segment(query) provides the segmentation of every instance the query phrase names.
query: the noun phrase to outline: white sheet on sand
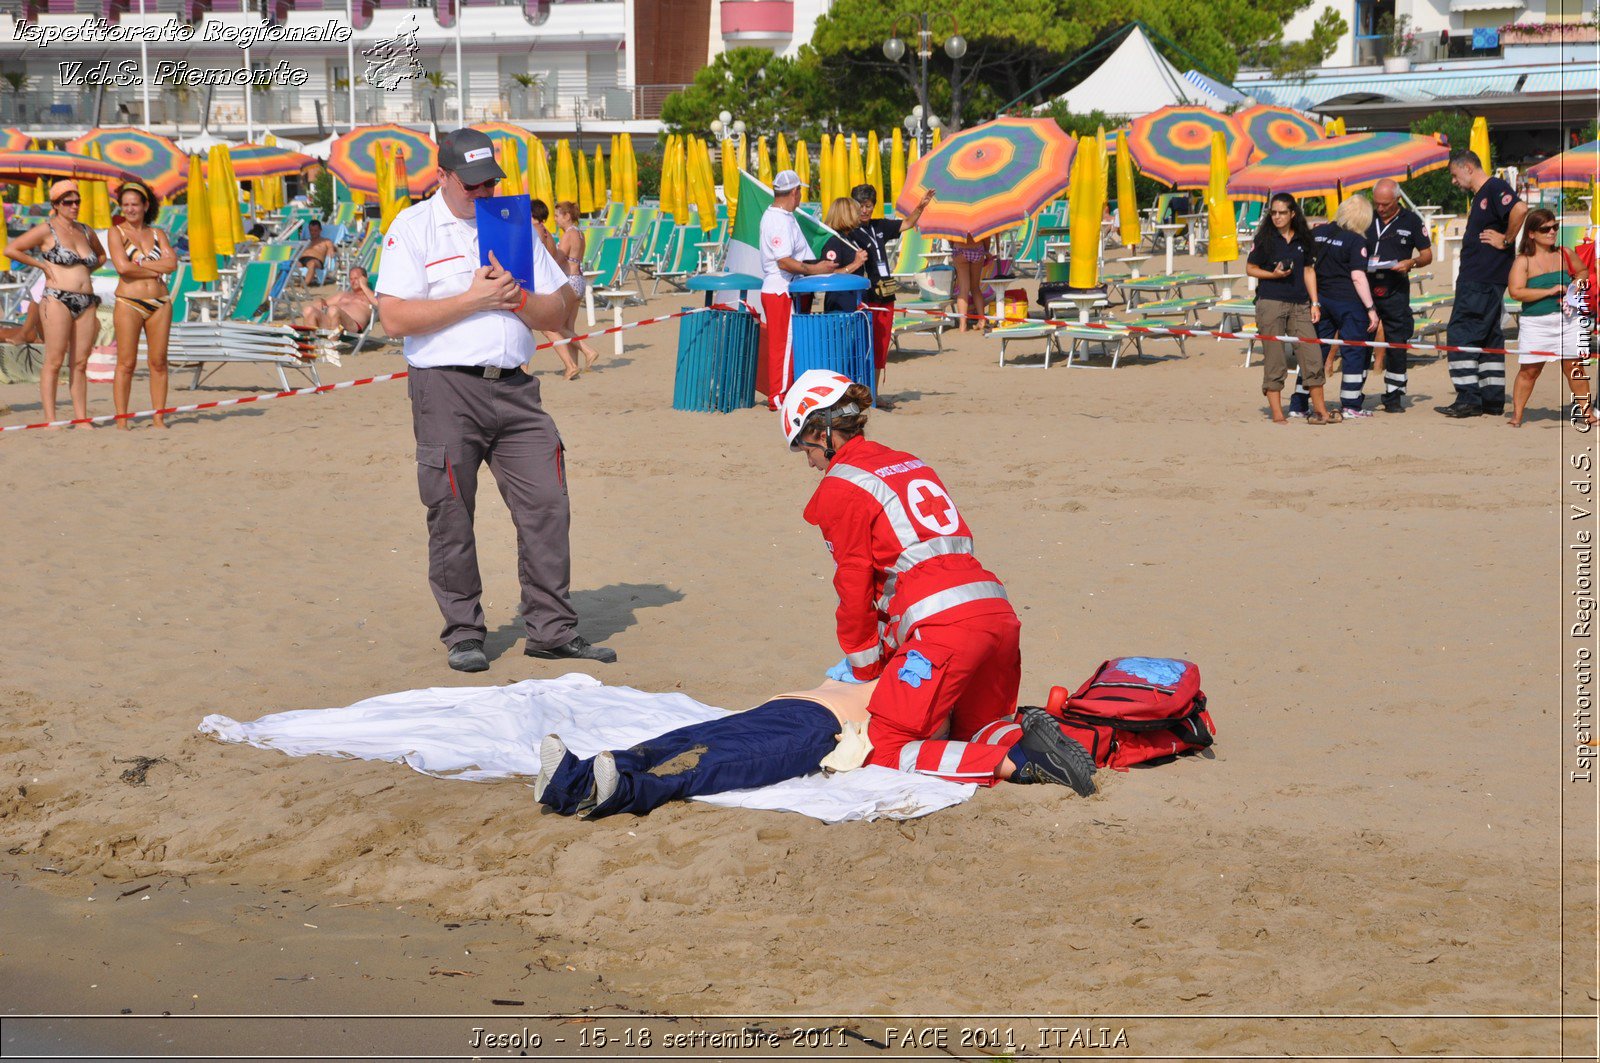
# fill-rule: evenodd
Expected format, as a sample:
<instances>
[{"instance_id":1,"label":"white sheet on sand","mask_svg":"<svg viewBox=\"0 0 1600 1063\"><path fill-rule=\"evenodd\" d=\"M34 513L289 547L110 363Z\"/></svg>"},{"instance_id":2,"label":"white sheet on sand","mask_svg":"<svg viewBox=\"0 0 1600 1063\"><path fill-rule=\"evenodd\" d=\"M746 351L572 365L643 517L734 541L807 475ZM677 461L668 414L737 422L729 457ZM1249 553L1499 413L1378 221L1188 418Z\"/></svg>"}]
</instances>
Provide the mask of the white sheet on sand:
<instances>
[{"instance_id":1,"label":"white sheet on sand","mask_svg":"<svg viewBox=\"0 0 1600 1063\"><path fill-rule=\"evenodd\" d=\"M205 716L198 729L223 741L244 743L297 756L317 754L403 763L420 772L437 777L481 782L538 775L537 746L547 734L559 734L576 756L587 757L608 749L624 749L666 731L728 714L680 694L658 694L605 685L589 675L574 673L553 680L528 680L506 686L421 689L374 697L344 708L281 712L245 724L221 715ZM703 796L695 799L720 806L799 812L827 822L916 818L967 800L977 787L875 767L829 776L817 774L760 788Z\"/></svg>"}]
</instances>

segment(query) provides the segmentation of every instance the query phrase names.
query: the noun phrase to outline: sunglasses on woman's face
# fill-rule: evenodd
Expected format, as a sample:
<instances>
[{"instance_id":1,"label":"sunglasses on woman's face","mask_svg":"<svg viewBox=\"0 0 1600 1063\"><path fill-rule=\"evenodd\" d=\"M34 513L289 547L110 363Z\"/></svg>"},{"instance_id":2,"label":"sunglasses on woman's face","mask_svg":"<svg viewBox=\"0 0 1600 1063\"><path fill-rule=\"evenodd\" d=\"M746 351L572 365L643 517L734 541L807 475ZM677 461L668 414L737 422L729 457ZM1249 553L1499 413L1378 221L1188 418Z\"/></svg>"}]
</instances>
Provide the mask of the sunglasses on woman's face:
<instances>
[{"instance_id":1,"label":"sunglasses on woman's face","mask_svg":"<svg viewBox=\"0 0 1600 1063\"><path fill-rule=\"evenodd\" d=\"M1551 225L1542 226L1532 230L1537 233L1554 233L1559 231L1559 224L1549 224Z\"/></svg>"},{"instance_id":2,"label":"sunglasses on woman's face","mask_svg":"<svg viewBox=\"0 0 1600 1063\"><path fill-rule=\"evenodd\" d=\"M58 201L58 204L62 206L75 206L80 205L82 199L74 197L76 198L65 198Z\"/></svg>"},{"instance_id":3,"label":"sunglasses on woman's face","mask_svg":"<svg viewBox=\"0 0 1600 1063\"><path fill-rule=\"evenodd\" d=\"M1268 212L1274 216L1291 216L1293 212L1289 210L1281 209L1275 209Z\"/></svg>"}]
</instances>

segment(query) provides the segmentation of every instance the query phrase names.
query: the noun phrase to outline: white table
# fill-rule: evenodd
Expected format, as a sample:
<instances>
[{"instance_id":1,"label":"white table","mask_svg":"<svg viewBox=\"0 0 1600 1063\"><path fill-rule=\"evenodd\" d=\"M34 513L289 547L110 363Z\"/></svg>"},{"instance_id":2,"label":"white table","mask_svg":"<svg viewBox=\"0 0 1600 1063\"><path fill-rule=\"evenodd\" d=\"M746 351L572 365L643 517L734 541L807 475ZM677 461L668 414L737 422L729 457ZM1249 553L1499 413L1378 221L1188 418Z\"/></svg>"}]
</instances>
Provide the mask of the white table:
<instances>
[{"instance_id":1,"label":"white table","mask_svg":"<svg viewBox=\"0 0 1600 1063\"><path fill-rule=\"evenodd\" d=\"M1045 251L1047 257L1053 254L1058 262L1068 261L1070 257L1070 241L1066 240L1047 241Z\"/></svg>"},{"instance_id":2,"label":"white table","mask_svg":"<svg viewBox=\"0 0 1600 1063\"><path fill-rule=\"evenodd\" d=\"M1140 278L1140 264L1148 260L1150 256L1138 255L1124 257L1115 261L1128 264L1131 275L1130 279L1137 280Z\"/></svg>"},{"instance_id":3,"label":"white table","mask_svg":"<svg viewBox=\"0 0 1600 1063\"><path fill-rule=\"evenodd\" d=\"M952 252L948 251L933 251L922 254L925 269L931 267L949 265L952 257Z\"/></svg>"},{"instance_id":4,"label":"white table","mask_svg":"<svg viewBox=\"0 0 1600 1063\"><path fill-rule=\"evenodd\" d=\"M582 275L586 280L584 296L586 312L586 319L588 327L593 328L596 323L593 282L600 274L600 270L583 270Z\"/></svg>"},{"instance_id":5,"label":"white table","mask_svg":"<svg viewBox=\"0 0 1600 1063\"><path fill-rule=\"evenodd\" d=\"M1165 236L1165 275L1172 275L1174 267L1174 238L1177 232L1181 231L1186 227L1181 224L1168 223L1155 226L1157 231Z\"/></svg>"},{"instance_id":6,"label":"white table","mask_svg":"<svg viewBox=\"0 0 1600 1063\"><path fill-rule=\"evenodd\" d=\"M1231 300L1233 296L1232 289L1234 281L1245 279L1245 274L1224 272L1215 275L1215 280L1221 284L1220 299L1224 301Z\"/></svg>"},{"instance_id":7,"label":"white table","mask_svg":"<svg viewBox=\"0 0 1600 1063\"><path fill-rule=\"evenodd\" d=\"M1096 308L1103 308L1109 305L1105 291L1077 291L1075 292L1063 292L1052 298L1046 310L1053 313L1053 308L1060 304L1069 303L1075 306L1079 324L1089 324L1091 317L1091 311Z\"/></svg>"},{"instance_id":8,"label":"white table","mask_svg":"<svg viewBox=\"0 0 1600 1063\"><path fill-rule=\"evenodd\" d=\"M191 291L186 297L189 302L197 304L199 308L199 321L208 322L212 320L213 312L217 309L222 293L213 289L212 291Z\"/></svg>"},{"instance_id":9,"label":"white table","mask_svg":"<svg viewBox=\"0 0 1600 1063\"><path fill-rule=\"evenodd\" d=\"M613 321L613 327L619 327L623 325L623 309L628 299L632 293L622 289L600 289L596 294L606 302L607 307L612 311ZM624 351L624 335L621 331L613 332L614 355L620 357Z\"/></svg>"}]
</instances>

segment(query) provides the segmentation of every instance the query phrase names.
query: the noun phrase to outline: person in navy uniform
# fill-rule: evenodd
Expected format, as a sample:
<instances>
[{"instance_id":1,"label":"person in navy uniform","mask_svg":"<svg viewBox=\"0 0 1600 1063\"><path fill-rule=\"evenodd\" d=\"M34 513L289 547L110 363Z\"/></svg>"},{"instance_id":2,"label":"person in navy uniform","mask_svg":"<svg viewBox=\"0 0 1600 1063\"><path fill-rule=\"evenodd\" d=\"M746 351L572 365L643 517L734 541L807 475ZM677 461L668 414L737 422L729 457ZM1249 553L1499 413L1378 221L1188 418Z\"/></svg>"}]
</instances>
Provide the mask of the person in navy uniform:
<instances>
[{"instance_id":1,"label":"person in navy uniform","mask_svg":"<svg viewBox=\"0 0 1600 1063\"><path fill-rule=\"evenodd\" d=\"M1336 338L1348 341L1337 348L1341 375L1340 412L1343 419L1370 417L1372 412L1362 409L1363 389L1371 348L1362 342L1378 328L1379 322L1367 276L1367 263L1370 257L1365 235L1372 222L1372 204L1363 196L1354 196L1339 205L1334 221L1317 226L1311 233L1316 256L1315 270L1318 301L1313 303L1317 335L1324 340ZM1334 347L1324 345L1329 353L1330 375Z\"/></svg>"},{"instance_id":2,"label":"person in navy uniform","mask_svg":"<svg viewBox=\"0 0 1600 1063\"><path fill-rule=\"evenodd\" d=\"M1417 213L1400 206L1398 182L1386 179L1375 185L1372 194L1374 220L1366 235L1371 254L1368 265L1373 302L1378 314L1384 342L1400 344L1409 343L1415 333L1415 319L1410 303L1411 270L1428 266L1434 260L1426 225ZM1408 351L1388 347L1383 354L1384 376L1383 409L1390 413L1404 412L1404 401L1408 380Z\"/></svg>"},{"instance_id":3,"label":"person in navy uniform","mask_svg":"<svg viewBox=\"0 0 1600 1063\"><path fill-rule=\"evenodd\" d=\"M1503 348L1506 340L1501 326L1506 288L1515 253L1514 241L1528 210L1509 183L1485 173L1475 153L1459 150L1451 154L1449 169L1454 184L1470 193L1471 203L1459 253L1459 269L1446 341L1453 346ZM1457 395L1454 404L1437 408L1439 413L1456 418L1503 414L1505 399L1505 354L1448 353L1449 374Z\"/></svg>"}]
</instances>

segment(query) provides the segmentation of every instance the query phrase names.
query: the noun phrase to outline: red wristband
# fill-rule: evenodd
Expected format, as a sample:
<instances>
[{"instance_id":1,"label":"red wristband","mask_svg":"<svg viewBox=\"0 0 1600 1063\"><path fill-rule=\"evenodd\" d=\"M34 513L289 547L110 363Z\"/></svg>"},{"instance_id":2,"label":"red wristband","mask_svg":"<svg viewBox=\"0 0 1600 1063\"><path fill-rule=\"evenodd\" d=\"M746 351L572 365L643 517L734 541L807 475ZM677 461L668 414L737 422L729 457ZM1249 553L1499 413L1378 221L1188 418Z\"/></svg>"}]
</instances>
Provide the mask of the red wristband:
<instances>
[{"instance_id":1,"label":"red wristband","mask_svg":"<svg viewBox=\"0 0 1600 1063\"><path fill-rule=\"evenodd\" d=\"M518 305L513 312L516 313L520 313L525 306L528 299L528 293L526 289L522 289L522 298Z\"/></svg>"}]
</instances>

